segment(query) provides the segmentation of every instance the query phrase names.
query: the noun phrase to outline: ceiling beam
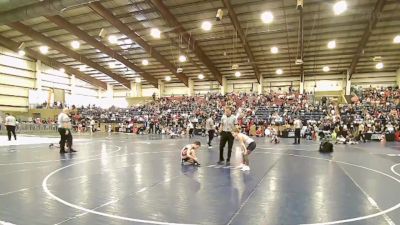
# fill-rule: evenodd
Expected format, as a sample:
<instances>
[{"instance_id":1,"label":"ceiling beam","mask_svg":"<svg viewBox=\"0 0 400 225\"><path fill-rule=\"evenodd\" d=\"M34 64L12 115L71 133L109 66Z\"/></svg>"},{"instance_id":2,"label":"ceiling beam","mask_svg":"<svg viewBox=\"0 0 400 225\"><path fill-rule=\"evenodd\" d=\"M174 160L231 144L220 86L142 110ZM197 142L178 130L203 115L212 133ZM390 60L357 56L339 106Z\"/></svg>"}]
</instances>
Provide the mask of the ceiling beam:
<instances>
[{"instance_id":1,"label":"ceiling beam","mask_svg":"<svg viewBox=\"0 0 400 225\"><path fill-rule=\"evenodd\" d=\"M66 30L80 39L84 41L95 48L108 55L108 56L117 60L129 68L138 73L146 80L150 83L157 88L158 86L158 80L148 73L121 55L116 51L112 50L112 49L88 34L69 22L65 19L60 16L56 15L57 16L47 16L46 18L57 25L61 28Z\"/></svg>"},{"instance_id":2,"label":"ceiling beam","mask_svg":"<svg viewBox=\"0 0 400 225\"><path fill-rule=\"evenodd\" d=\"M61 14L63 12L71 8L81 6L90 2L97 1L100 0L47 0L45 1L41 0L36 2L38 3L29 4L4 12L0 14L0 23L1 25L19 21L23 21L28 19L35 18L42 16ZM10 4L10 5L14 4L14 0ZM27 2L31 1L32 0L27 1ZM21 0L18 1L22 2Z\"/></svg>"},{"instance_id":3,"label":"ceiling beam","mask_svg":"<svg viewBox=\"0 0 400 225\"><path fill-rule=\"evenodd\" d=\"M228 10L228 14L236 31L238 34L246 53L250 61L253 65L253 69L258 83L260 82L260 77L261 75L259 70L256 64L255 65L256 62L253 54L248 43L246 36L243 31L240 25L240 23L236 14L229 0L223 0L224 7L225 6Z\"/></svg>"},{"instance_id":4,"label":"ceiling beam","mask_svg":"<svg viewBox=\"0 0 400 225\"><path fill-rule=\"evenodd\" d=\"M107 75L124 86L130 89L130 81L123 77L114 73L111 71L85 57L74 51L68 48L49 38L27 26L19 22L16 22L6 25L28 36L37 41L47 45L51 48L56 50L65 55L83 63Z\"/></svg>"},{"instance_id":5,"label":"ceiling beam","mask_svg":"<svg viewBox=\"0 0 400 225\"><path fill-rule=\"evenodd\" d=\"M372 33L372 30L375 28L380 16L386 2L386 0L378 0L376 3L374 8L371 14L371 16L368 22L368 24L364 31L363 35L355 52L352 61L348 70L349 75L349 79L351 79L353 74L355 72L357 64L363 53L363 51Z\"/></svg>"},{"instance_id":6,"label":"ceiling beam","mask_svg":"<svg viewBox=\"0 0 400 225\"><path fill-rule=\"evenodd\" d=\"M217 81L222 85L222 76L221 74L201 48L197 43L194 37L191 36L183 27L176 18L170 11L167 7L163 2L162 0L150 0L152 3L158 10L168 25L175 28L174 31L178 31L186 44L187 45L191 47L194 53L199 59L211 72Z\"/></svg>"},{"instance_id":7,"label":"ceiling beam","mask_svg":"<svg viewBox=\"0 0 400 225\"><path fill-rule=\"evenodd\" d=\"M132 30L128 26L123 23L114 15L99 2L89 3L90 8L106 20L122 33L142 47L150 56L154 58L169 70L173 74L183 83L188 87L188 77L183 73L177 73L177 68L171 63L163 56Z\"/></svg>"},{"instance_id":8,"label":"ceiling beam","mask_svg":"<svg viewBox=\"0 0 400 225\"><path fill-rule=\"evenodd\" d=\"M94 86L99 87L103 89L107 89L107 85L106 83L96 79L71 67L58 62L54 60L49 57L28 48L25 48L26 55L36 60L40 60L41 61L48 66L49 66L57 70L61 68L65 69L66 73L75 75L78 79L82 80ZM13 51L17 52L19 47L21 43L15 42L11 40L0 35L0 45Z\"/></svg>"}]
</instances>

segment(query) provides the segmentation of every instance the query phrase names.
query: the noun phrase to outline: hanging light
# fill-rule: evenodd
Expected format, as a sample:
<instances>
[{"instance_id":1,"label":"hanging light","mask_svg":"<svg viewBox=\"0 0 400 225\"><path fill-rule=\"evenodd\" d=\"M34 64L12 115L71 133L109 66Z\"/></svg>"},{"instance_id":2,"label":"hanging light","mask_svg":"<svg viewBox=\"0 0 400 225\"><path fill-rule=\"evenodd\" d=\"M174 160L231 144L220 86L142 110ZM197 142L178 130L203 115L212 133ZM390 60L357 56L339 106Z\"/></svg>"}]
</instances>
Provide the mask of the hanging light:
<instances>
[{"instance_id":1,"label":"hanging light","mask_svg":"<svg viewBox=\"0 0 400 225\"><path fill-rule=\"evenodd\" d=\"M150 32L151 36L158 39L160 38L161 32L158 28L152 28Z\"/></svg>"},{"instance_id":2,"label":"hanging light","mask_svg":"<svg viewBox=\"0 0 400 225\"><path fill-rule=\"evenodd\" d=\"M198 77L198 79L202 80L203 78L204 80L204 75L203 74L199 74Z\"/></svg>"},{"instance_id":3,"label":"hanging light","mask_svg":"<svg viewBox=\"0 0 400 225\"><path fill-rule=\"evenodd\" d=\"M124 44L130 45L134 42L132 40L128 38L129 39L125 39L124 42Z\"/></svg>"},{"instance_id":4,"label":"hanging light","mask_svg":"<svg viewBox=\"0 0 400 225\"><path fill-rule=\"evenodd\" d=\"M115 68L116 66L115 62L110 62L108 63L109 67L110 68Z\"/></svg>"},{"instance_id":5,"label":"hanging light","mask_svg":"<svg viewBox=\"0 0 400 225\"><path fill-rule=\"evenodd\" d=\"M71 47L74 49L79 49L80 47L80 42L76 40L75 40L71 42Z\"/></svg>"},{"instance_id":6,"label":"hanging light","mask_svg":"<svg viewBox=\"0 0 400 225\"><path fill-rule=\"evenodd\" d=\"M279 51L278 47L275 46L271 48L271 53L273 54L277 54Z\"/></svg>"},{"instance_id":7,"label":"hanging light","mask_svg":"<svg viewBox=\"0 0 400 225\"><path fill-rule=\"evenodd\" d=\"M113 35L109 35L111 36L108 36L108 39L109 43L113 44L117 44L118 43L118 39L117 36Z\"/></svg>"},{"instance_id":8,"label":"hanging light","mask_svg":"<svg viewBox=\"0 0 400 225\"><path fill-rule=\"evenodd\" d=\"M42 54L47 54L49 50L49 47L47 46L41 46L40 45L39 50Z\"/></svg>"},{"instance_id":9,"label":"hanging light","mask_svg":"<svg viewBox=\"0 0 400 225\"><path fill-rule=\"evenodd\" d=\"M212 27L212 26L211 22L207 21L203 21L205 22L202 22L201 28L205 31L210 31Z\"/></svg>"},{"instance_id":10,"label":"hanging light","mask_svg":"<svg viewBox=\"0 0 400 225\"><path fill-rule=\"evenodd\" d=\"M185 62L187 60L186 56L182 55L179 56L179 61L181 62Z\"/></svg>"},{"instance_id":11,"label":"hanging light","mask_svg":"<svg viewBox=\"0 0 400 225\"><path fill-rule=\"evenodd\" d=\"M277 69L276 72L276 74L280 75L283 74L283 70L281 69Z\"/></svg>"},{"instance_id":12,"label":"hanging light","mask_svg":"<svg viewBox=\"0 0 400 225\"><path fill-rule=\"evenodd\" d=\"M142 65L147 66L149 63L150 62L146 59L143 59L142 61Z\"/></svg>"},{"instance_id":13,"label":"hanging light","mask_svg":"<svg viewBox=\"0 0 400 225\"><path fill-rule=\"evenodd\" d=\"M166 76L165 79L167 81L171 81L171 77L170 76Z\"/></svg>"},{"instance_id":14,"label":"hanging light","mask_svg":"<svg viewBox=\"0 0 400 225\"><path fill-rule=\"evenodd\" d=\"M136 79L135 77L135 82L137 83L141 83L141 78L137 77Z\"/></svg>"},{"instance_id":15,"label":"hanging light","mask_svg":"<svg viewBox=\"0 0 400 225\"><path fill-rule=\"evenodd\" d=\"M329 72L330 70L331 69L327 66L324 66L323 69L324 72Z\"/></svg>"},{"instance_id":16,"label":"hanging light","mask_svg":"<svg viewBox=\"0 0 400 225\"><path fill-rule=\"evenodd\" d=\"M267 12L264 12L261 14L261 18L263 22L264 23L268 24L272 22L274 18L272 12L268 11L265 11Z\"/></svg>"},{"instance_id":17,"label":"hanging light","mask_svg":"<svg viewBox=\"0 0 400 225\"><path fill-rule=\"evenodd\" d=\"M380 62L375 65L376 69L380 69L378 70L383 69L384 65L382 62Z\"/></svg>"},{"instance_id":18,"label":"hanging light","mask_svg":"<svg viewBox=\"0 0 400 225\"><path fill-rule=\"evenodd\" d=\"M393 42L393 43L398 44L400 43L400 35L398 35L394 37Z\"/></svg>"},{"instance_id":19,"label":"hanging light","mask_svg":"<svg viewBox=\"0 0 400 225\"><path fill-rule=\"evenodd\" d=\"M23 50L19 50L18 52L19 56L25 56L26 52Z\"/></svg>"},{"instance_id":20,"label":"hanging light","mask_svg":"<svg viewBox=\"0 0 400 225\"><path fill-rule=\"evenodd\" d=\"M336 48L336 41L334 40L330 41L329 41L327 46L329 49L333 49Z\"/></svg>"},{"instance_id":21,"label":"hanging light","mask_svg":"<svg viewBox=\"0 0 400 225\"><path fill-rule=\"evenodd\" d=\"M345 1L339 1L334 4L333 8L335 15L339 15L346 11L347 9L347 2Z\"/></svg>"},{"instance_id":22,"label":"hanging light","mask_svg":"<svg viewBox=\"0 0 400 225\"><path fill-rule=\"evenodd\" d=\"M241 76L241 72L240 71L236 71L235 74L236 77L240 77Z\"/></svg>"}]
</instances>

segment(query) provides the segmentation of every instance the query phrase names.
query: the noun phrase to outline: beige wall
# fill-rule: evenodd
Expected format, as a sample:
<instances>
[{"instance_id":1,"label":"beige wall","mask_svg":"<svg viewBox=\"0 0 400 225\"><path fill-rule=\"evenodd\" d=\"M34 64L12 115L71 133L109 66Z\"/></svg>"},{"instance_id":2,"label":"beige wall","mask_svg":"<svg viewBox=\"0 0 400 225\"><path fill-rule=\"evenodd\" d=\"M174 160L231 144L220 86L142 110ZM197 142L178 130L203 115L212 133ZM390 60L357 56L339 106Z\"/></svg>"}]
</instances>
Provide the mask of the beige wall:
<instances>
[{"instance_id":1,"label":"beige wall","mask_svg":"<svg viewBox=\"0 0 400 225\"><path fill-rule=\"evenodd\" d=\"M29 104L29 90L36 90L36 62L30 58L22 57L15 53L5 48L0 47L0 111L28 112ZM76 79L76 91L75 95L71 95L71 76L62 73L57 70L42 64L41 69L42 90L46 95L51 88L60 89L57 93L70 104L89 103L96 99L97 99L97 88L83 81Z\"/></svg>"}]
</instances>

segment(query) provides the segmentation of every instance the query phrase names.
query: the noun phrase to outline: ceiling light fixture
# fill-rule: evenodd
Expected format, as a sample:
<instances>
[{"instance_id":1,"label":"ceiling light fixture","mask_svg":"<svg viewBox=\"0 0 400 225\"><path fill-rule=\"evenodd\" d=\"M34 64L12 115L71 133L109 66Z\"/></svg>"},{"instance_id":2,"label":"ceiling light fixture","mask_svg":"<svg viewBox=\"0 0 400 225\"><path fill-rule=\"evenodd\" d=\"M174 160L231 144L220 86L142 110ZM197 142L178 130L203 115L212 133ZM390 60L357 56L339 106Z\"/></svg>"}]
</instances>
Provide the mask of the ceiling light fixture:
<instances>
[{"instance_id":1,"label":"ceiling light fixture","mask_svg":"<svg viewBox=\"0 0 400 225\"><path fill-rule=\"evenodd\" d=\"M161 31L157 28L152 28L150 32L151 36L155 38L158 38L159 40L161 33Z\"/></svg>"},{"instance_id":2,"label":"ceiling light fixture","mask_svg":"<svg viewBox=\"0 0 400 225\"><path fill-rule=\"evenodd\" d=\"M400 44L400 35L398 35L394 37L393 42L393 43L398 44Z\"/></svg>"},{"instance_id":3,"label":"ceiling light fixture","mask_svg":"<svg viewBox=\"0 0 400 225\"><path fill-rule=\"evenodd\" d=\"M135 82L137 83L141 83L141 78L137 77L136 79L135 77Z\"/></svg>"},{"instance_id":4,"label":"ceiling light fixture","mask_svg":"<svg viewBox=\"0 0 400 225\"><path fill-rule=\"evenodd\" d=\"M273 54L277 54L279 51L278 47L275 47L275 46L271 48L271 53Z\"/></svg>"},{"instance_id":5,"label":"ceiling light fixture","mask_svg":"<svg viewBox=\"0 0 400 225\"><path fill-rule=\"evenodd\" d=\"M165 79L167 81L171 81L171 77L170 76L166 76Z\"/></svg>"},{"instance_id":6,"label":"ceiling light fixture","mask_svg":"<svg viewBox=\"0 0 400 225\"><path fill-rule=\"evenodd\" d=\"M109 43L113 44L117 44L118 43L118 39L117 36L113 35L109 35L111 36L108 36L108 39Z\"/></svg>"},{"instance_id":7,"label":"ceiling light fixture","mask_svg":"<svg viewBox=\"0 0 400 225\"><path fill-rule=\"evenodd\" d=\"M41 46L40 45L39 50L42 54L47 54L49 50L49 47L47 46Z\"/></svg>"},{"instance_id":8,"label":"ceiling light fixture","mask_svg":"<svg viewBox=\"0 0 400 225\"><path fill-rule=\"evenodd\" d=\"M240 77L241 76L241 72L240 71L236 71L235 74L236 77Z\"/></svg>"},{"instance_id":9,"label":"ceiling light fixture","mask_svg":"<svg viewBox=\"0 0 400 225\"><path fill-rule=\"evenodd\" d=\"M207 21L203 21L205 22L202 22L201 28L205 31L210 31L212 27L212 26L211 22Z\"/></svg>"},{"instance_id":10,"label":"ceiling light fixture","mask_svg":"<svg viewBox=\"0 0 400 225\"><path fill-rule=\"evenodd\" d=\"M334 4L333 8L335 15L339 15L346 11L347 9L347 2L345 1L339 1Z\"/></svg>"},{"instance_id":11,"label":"ceiling light fixture","mask_svg":"<svg viewBox=\"0 0 400 225\"><path fill-rule=\"evenodd\" d=\"M334 40L330 41L329 41L327 46L329 49L333 49L336 48L336 41Z\"/></svg>"},{"instance_id":12,"label":"ceiling light fixture","mask_svg":"<svg viewBox=\"0 0 400 225\"><path fill-rule=\"evenodd\" d=\"M376 69L380 69L378 70L383 69L384 65L382 62L380 62L375 65Z\"/></svg>"},{"instance_id":13,"label":"ceiling light fixture","mask_svg":"<svg viewBox=\"0 0 400 225\"><path fill-rule=\"evenodd\" d=\"M203 74L199 74L198 77L198 79L202 80L203 78L204 80L204 75Z\"/></svg>"},{"instance_id":14,"label":"ceiling light fixture","mask_svg":"<svg viewBox=\"0 0 400 225\"><path fill-rule=\"evenodd\" d=\"M330 70L331 69L327 66L324 66L323 69L324 72L329 72Z\"/></svg>"},{"instance_id":15,"label":"ceiling light fixture","mask_svg":"<svg viewBox=\"0 0 400 225\"><path fill-rule=\"evenodd\" d=\"M76 40L72 41L71 42L71 47L74 49L79 49L80 47L80 42Z\"/></svg>"},{"instance_id":16,"label":"ceiling light fixture","mask_svg":"<svg viewBox=\"0 0 400 225\"><path fill-rule=\"evenodd\" d=\"M19 50L18 52L19 56L25 56L26 52L23 50Z\"/></svg>"},{"instance_id":17,"label":"ceiling light fixture","mask_svg":"<svg viewBox=\"0 0 400 225\"><path fill-rule=\"evenodd\" d=\"M265 11L267 12L263 12L261 15L261 18L263 22L264 23L269 24L270 22L271 24L274 18L272 12L268 11Z\"/></svg>"},{"instance_id":18,"label":"ceiling light fixture","mask_svg":"<svg viewBox=\"0 0 400 225\"><path fill-rule=\"evenodd\" d=\"M129 39L126 39L124 40L124 44L130 45L134 43L133 42L132 40L128 38Z\"/></svg>"},{"instance_id":19,"label":"ceiling light fixture","mask_svg":"<svg viewBox=\"0 0 400 225\"><path fill-rule=\"evenodd\" d=\"M276 74L280 75L283 74L283 70L281 69L277 69L276 72Z\"/></svg>"},{"instance_id":20,"label":"ceiling light fixture","mask_svg":"<svg viewBox=\"0 0 400 225\"><path fill-rule=\"evenodd\" d=\"M115 62L109 62L108 64L110 68L115 68L116 66Z\"/></svg>"},{"instance_id":21,"label":"ceiling light fixture","mask_svg":"<svg viewBox=\"0 0 400 225\"><path fill-rule=\"evenodd\" d=\"M186 56L182 55L179 56L179 61L181 62L185 62L187 60Z\"/></svg>"},{"instance_id":22,"label":"ceiling light fixture","mask_svg":"<svg viewBox=\"0 0 400 225\"><path fill-rule=\"evenodd\" d=\"M149 63L150 62L146 59L143 59L142 61L142 65L147 66Z\"/></svg>"}]
</instances>

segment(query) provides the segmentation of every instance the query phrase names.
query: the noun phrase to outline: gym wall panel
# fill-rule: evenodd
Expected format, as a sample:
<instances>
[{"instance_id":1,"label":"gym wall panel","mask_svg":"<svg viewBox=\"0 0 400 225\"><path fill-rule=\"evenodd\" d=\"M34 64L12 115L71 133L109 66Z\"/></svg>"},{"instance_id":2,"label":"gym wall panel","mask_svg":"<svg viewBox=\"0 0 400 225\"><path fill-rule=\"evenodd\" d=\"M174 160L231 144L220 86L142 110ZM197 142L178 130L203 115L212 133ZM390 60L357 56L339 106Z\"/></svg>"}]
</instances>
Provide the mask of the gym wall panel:
<instances>
[{"instance_id":1,"label":"gym wall panel","mask_svg":"<svg viewBox=\"0 0 400 225\"><path fill-rule=\"evenodd\" d=\"M206 94L210 92L211 93L216 93L220 92L220 86L218 82L216 81L195 81L194 84L194 93L197 94Z\"/></svg>"},{"instance_id":2,"label":"gym wall panel","mask_svg":"<svg viewBox=\"0 0 400 225\"><path fill-rule=\"evenodd\" d=\"M130 91L126 89L115 89L114 88L113 93L114 98L119 97L129 97L130 95Z\"/></svg>"},{"instance_id":3,"label":"gym wall panel","mask_svg":"<svg viewBox=\"0 0 400 225\"><path fill-rule=\"evenodd\" d=\"M169 96L176 95L174 96L188 95L188 87L181 83L165 83L164 86L164 91L163 96Z\"/></svg>"},{"instance_id":4,"label":"gym wall panel","mask_svg":"<svg viewBox=\"0 0 400 225\"><path fill-rule=\"evenodd\" d=\"M26 70L18 68L14 68L2 65L0 65L0 70L2 74L8 75L12 75L20 77L24 77L34 79L35 77L34 71Z\"/></svg>"},{"instance_id":5,"label":"gym wall panel","mask_svg":"<svg viewBox=\"0 0 400 225\"><path fill-rule=\"evenodd\" d=\"M152 93L158 93L158 89L153 87L152 85L142 85L142 96L145 97L150 97L154 94Z\"/></svg>"},{"instance_id":6,"label":"gym wall panel","mask_svg":"<svg viewBox=\"0 0 400 225\"><path fill-rule=\"evenodd\" d=\"M26 97L28 96L28 92L29 88L22 87L16 86L11 86L0 84L0 98L3 95L13 95Z\"/></svg>"},{"instance_id":7,"label":"gym wall panel","mask_svg":"<svg viewBox=\"0 0 400 225\"><path fill-rule=\"evenodd\" d=\"M0 71L0 84L12 86L17 86L22 87L33 88L35 84L35 79L28 78L24 77L20 77L15 75L8 75L2 74Z\"/></svg>"},{"instance_id":8,"label":"gym wall panel","mask_svg":"<svg viewBox=\"0 0 400 225\"><path fill-rule=\"evenodd\" d=\"M28 104L28 99L27 97L13 96L8 96L4 97L1 97L0 100L0 106L2 105L11 106L22 107L26 107Z\"/></svg>"}]
</instances>

